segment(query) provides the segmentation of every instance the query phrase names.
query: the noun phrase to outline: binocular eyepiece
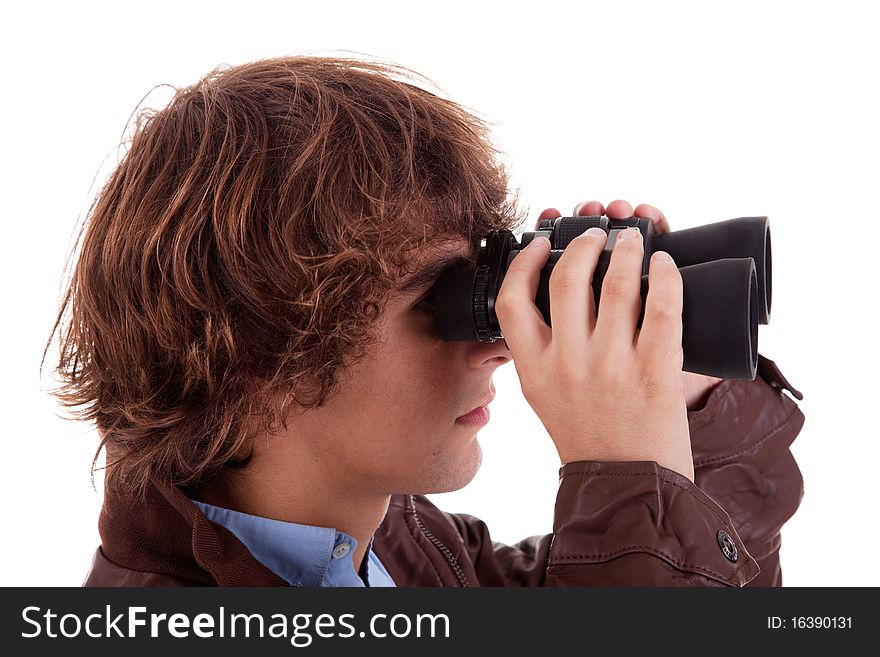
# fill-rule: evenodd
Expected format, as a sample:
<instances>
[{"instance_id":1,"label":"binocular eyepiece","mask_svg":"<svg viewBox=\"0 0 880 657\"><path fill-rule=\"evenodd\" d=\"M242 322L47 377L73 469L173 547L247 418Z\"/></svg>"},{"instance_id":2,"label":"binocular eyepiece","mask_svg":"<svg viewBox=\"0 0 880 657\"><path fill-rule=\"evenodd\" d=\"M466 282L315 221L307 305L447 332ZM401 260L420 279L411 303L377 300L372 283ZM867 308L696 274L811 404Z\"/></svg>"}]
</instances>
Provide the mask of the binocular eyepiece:
<instances>
[{"instance_id":1,"label":"binocular eyepiece","mask_svg":"<svg viewBox=\"0 0 880 657\"><path fill-rule=\"evenodd\" d=\"M771 245L768 217L743 217L663 234L656 234L651 219L639 217L618 220L595 216L578 216L542 220L536 231L524 233L519 244L511 231L492 231L483 238L476 266L449 268L435 283L433 294L439 331L444 341L469 341L492 342L503 337L494 310L495 301L508 268L516 254L537 236L546 236L551 242L551 253L541 273L535 303L550 327L549 280L555 265L569 242L593 226L606 230L608 238L597 264L592 287L598 309L603 282L618 233L630 227L637 228L643 236L644 250L641 283L641 305L637 327L642 325L648 286L649 259L656 250L663 250L671 255L681 274L683 282L682 343L684 357L682 370L729 379L754 380L756 376L758 324L768 324L771 304Z\"/></svg>"}]
</instances>

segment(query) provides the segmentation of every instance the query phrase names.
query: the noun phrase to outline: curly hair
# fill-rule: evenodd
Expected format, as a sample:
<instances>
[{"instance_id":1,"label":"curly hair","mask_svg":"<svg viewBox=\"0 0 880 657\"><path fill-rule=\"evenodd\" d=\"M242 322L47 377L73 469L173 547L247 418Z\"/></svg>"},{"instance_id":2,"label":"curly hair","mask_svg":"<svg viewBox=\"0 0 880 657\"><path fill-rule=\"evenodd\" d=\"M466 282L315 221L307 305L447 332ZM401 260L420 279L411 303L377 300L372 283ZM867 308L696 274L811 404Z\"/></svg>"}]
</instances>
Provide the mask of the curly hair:
<instances>
[{"instance_id":1,"label":"curly hair","mask_svg":"<svg viewBox=\"0 0 880 657\"><path fill-rule=\"evenodd\" d=\"M219 67L190 87L178 88L166 108L140 110L125 153L92 203L73 250L81 245L42 359L57 333L60 341L57 371L62 385L51 393L80 420L95 421L101 439L92 468L106 447L105 486L143 491L150 478L158 475L181 487L216 477L224 467L240 465L254 434L284 426L290 406L319 407L337 390L337 371L363 358L377 338L375 325L399 276L406 274L412 251L443 240L465 238L474 246L489 229L515 230L524 222L484 120L415 84L429 79L399 65L345 58L294 56Z\"/></svg>"}]
</instances>

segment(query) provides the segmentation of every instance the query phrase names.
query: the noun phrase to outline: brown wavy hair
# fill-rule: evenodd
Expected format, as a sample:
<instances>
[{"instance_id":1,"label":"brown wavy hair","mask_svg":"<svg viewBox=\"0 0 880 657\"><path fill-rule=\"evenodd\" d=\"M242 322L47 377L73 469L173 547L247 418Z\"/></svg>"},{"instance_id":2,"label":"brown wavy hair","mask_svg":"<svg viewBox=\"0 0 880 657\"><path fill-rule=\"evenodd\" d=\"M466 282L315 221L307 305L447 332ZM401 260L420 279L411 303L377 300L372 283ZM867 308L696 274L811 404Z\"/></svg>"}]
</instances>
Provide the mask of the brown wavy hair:
<instances>
[{"instance_id":1,"label":"brown wavy hair","mask_svg":"<svg viewBox=\"0 0 880 657\"><path fill-rule=\"evenodd\" d=\"M216 476L223 467L238 465L255 433L282 427L293 403L309 409L323 405L337 388L337 371L363 358L377 338L375 324L398 277L407 274L413 251L446 239L466 237L473 246L490 229L516 229L524 222L484 121L462 107L418 86L431 80L399 65L345 58L293 56L217 68L190 87L178 88L167 107L138 111L126 151L92 203L74 246L74 264L43 359L57 332L60 342L57 372L63 385L51 392L80 420L95 421L101 439L92 468L106 446L105 486L141 491L155 474L186 487Z\"/></svg>"}]
</instances>

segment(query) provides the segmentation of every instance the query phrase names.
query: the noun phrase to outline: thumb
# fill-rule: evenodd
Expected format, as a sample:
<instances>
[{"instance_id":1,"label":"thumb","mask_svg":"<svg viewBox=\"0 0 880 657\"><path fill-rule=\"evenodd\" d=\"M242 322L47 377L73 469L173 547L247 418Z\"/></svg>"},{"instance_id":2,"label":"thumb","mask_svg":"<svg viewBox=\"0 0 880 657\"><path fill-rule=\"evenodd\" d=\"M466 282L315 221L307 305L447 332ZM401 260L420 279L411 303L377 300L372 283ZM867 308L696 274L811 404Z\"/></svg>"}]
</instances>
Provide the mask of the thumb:
<instances>
[{"instance_id":1,"label":"thumb","mask_svg":"<svg viewBox=\"0 0 880 657\"><path fill-rule=\"evenodd\" d=\"M546 237L540 236L532 239L528 246L518 252L511 262L503 279L495 304L495 313L507 346L515 360L523 360L532 357L539 357L550 343L551 331L534 302L537 292L541 271L550 255L550 242Z\"/></svg>"}]
</instances>

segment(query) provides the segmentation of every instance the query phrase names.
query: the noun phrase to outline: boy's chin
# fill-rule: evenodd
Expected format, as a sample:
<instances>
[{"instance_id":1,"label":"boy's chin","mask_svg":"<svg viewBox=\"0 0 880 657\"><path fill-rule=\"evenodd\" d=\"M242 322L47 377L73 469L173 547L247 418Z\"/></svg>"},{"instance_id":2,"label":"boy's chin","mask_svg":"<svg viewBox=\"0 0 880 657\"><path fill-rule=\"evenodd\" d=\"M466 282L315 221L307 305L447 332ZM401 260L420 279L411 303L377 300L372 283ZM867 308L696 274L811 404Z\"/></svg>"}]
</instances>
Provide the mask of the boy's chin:
<instances>
[{"instance_id":1,"label":"boy's chin","mask_svg":"<svg viewBox=\"0 0 880 657\"><path fill-rule=\"evenodd\" d=\"M481 466L482 452L478 442L474 439L473 450L468 453L467 458L443 468L439 468L428 476L414 489L407 492L422 495L454 492L463 488L473 480Z\"/></svg>"}]
</instances>

